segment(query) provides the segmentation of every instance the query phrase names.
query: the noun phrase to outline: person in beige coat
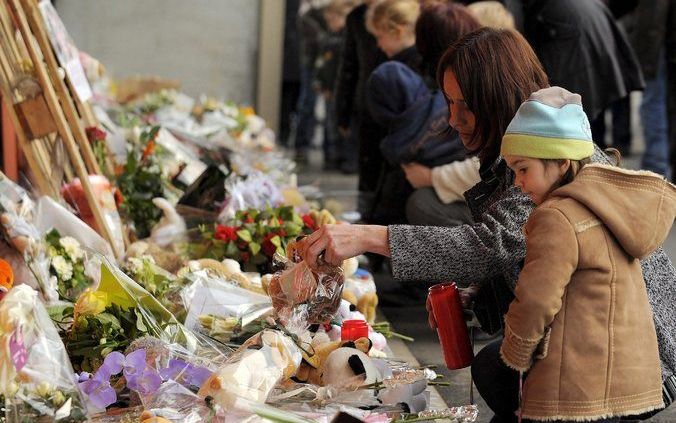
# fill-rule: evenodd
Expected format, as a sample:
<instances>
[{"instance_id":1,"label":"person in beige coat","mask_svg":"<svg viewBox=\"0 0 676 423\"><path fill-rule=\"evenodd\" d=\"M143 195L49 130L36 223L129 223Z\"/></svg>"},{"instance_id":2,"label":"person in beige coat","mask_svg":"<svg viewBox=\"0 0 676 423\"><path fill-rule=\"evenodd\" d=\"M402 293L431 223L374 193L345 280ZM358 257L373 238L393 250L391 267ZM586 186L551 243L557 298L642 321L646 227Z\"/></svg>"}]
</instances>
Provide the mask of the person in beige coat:
<instances>
[{"instance_id":1,"label":"person in beige coat","mask_svg":"<svg viewBox=\"0 0 676 423\"><path fill-rule=\"evenodd\" d=\"M607 165L588 164L594 150L588 121L582 108L580 97L557 86L535 92L520 108L503 137L501 153L516 176L515 184L538 205L525 226L526 257L505 322L504 340L500 351L502 359L509 367L526 374L521 397L520 414L526 419L540 421L617 421L619 417L639 415L663 408L660 366L655 328L639 261L661 245L673 224L676 212L676 188L654 172L630 171Z\"/></svg>"}]
</instances>

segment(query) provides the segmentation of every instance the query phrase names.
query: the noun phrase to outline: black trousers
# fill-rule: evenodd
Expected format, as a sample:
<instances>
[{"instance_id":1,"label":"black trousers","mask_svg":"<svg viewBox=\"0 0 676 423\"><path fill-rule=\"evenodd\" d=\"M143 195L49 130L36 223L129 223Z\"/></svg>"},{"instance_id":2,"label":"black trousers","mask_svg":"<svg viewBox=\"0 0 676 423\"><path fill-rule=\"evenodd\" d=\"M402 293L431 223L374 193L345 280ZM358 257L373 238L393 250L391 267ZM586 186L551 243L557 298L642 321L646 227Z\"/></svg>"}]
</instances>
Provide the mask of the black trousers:
<instances>
[{"instance_id":1,"label":"black trousers","mask_svg":"<svg viewBox=\"0 0 676 423\"><path fill-rule=\"evenodd\" d=\"M475 357L471 367L472 378L480 394L495 415L490 423L517 423L517 418L515 413L518 407L519 374L505 365L500 358L499 350L502 343L502 338L489 344L480 351ZM624 419L616 418L596 420L593 423L609 423L638 421L643 418L628 418ZM553 423L568 423L566 422L558 421ZM528 423L529 420L522 420Z\"/></svg>"}]
</instances>

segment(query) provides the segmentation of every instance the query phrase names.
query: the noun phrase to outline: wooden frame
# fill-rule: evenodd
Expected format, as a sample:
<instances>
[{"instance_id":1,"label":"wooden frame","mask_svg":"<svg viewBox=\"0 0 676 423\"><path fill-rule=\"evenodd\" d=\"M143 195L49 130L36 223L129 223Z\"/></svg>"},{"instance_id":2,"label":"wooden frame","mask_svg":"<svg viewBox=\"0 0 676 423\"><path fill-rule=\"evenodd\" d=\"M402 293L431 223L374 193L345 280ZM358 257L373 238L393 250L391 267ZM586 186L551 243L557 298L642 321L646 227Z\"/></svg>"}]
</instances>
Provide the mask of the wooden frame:
<instances>
[{"instance_id":1,"label":"wooden frame","mask_svg":"<svg viewBox=\"0 0 676 423\"><path fill-rule=\"evenodd\" d=\"M64 167L64 172L68 178L76 176L80 179L84 193L102 235L110 244L116 256L120 257L124 252L119 250L112 231L94 194L88 175L101 173L100 169L85 133L76 105L81 105L80 110L84 110L84 105L80 102L74 90L69 90L65 82L61 79L56 57L49 41L42 17L35 0L4 0L0 10L1 37L6 40L0 48L0 89L28 163L40 192L60 200L59 188L51 178L53 160L58 156L59 140L63 143L72 168ZM16 64L23 64L28 60L36 77L50 115L42 115L43 119L52 119L56 127L56 133L35 139L20 118L15 107L17 97L23 97L13 89L12 82L16 76ZM14 39L18 31L22 40Z\"/></svg>"}]
</instances>

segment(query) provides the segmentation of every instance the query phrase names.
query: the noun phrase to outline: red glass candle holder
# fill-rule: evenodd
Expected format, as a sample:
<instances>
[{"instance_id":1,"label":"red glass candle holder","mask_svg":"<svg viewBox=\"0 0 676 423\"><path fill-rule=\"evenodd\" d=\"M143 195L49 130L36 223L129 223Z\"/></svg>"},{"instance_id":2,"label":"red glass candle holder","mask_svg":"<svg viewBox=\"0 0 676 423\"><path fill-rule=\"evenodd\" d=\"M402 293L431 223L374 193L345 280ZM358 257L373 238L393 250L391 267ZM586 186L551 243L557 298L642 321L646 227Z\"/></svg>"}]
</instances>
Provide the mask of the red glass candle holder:
<instances>
[{"instance_id":1,"label":"red glass candle holder","mask_svg":"<svg viewBox=\"0 0 676 423\"><path fill-rule=\"evenodd\" d=\"M341 341L353 341L363 337L368 337L368 326L366 320L346 320L342 322L341 335Z\"/></svg>"},{"instance_id":2,"label":"red glass candle holder","mask_svg":"<svg viewBox=\"0 0 676 423\"><path fill-rule=\"evenodd\" d=\"M449 369L458 369L466 367L471 364L473 357L473 352L468 333L467 326L465 322L459 293L456 284L452 282L450 283L444 283L435 285L429 288L429 300L431 304L432 312L437 325L437 333L442 347L445 363Z\"/></svg>"}]
</instances>

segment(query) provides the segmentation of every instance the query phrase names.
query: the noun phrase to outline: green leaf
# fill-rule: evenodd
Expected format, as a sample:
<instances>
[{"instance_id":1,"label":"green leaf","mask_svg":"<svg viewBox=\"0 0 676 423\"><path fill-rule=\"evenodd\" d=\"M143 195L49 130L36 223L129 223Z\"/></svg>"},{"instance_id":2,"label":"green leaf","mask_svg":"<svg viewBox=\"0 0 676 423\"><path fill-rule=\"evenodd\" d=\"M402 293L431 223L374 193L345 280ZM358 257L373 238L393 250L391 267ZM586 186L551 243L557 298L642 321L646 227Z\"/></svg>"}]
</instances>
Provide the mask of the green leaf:
<instances>
[{"instance_id":1,"label":"green leaf","mask_svg":"<svg viewBox=\"0 0 676 423\"><path fill-rule=\"evenodd\" d=\"M281 247L281 238L277 235L270 239L270 242L276 247Z\"/></svg>"},{"instance_id":2,"label":"green leaf","mask_svg":"<svg viewBox=\"0 0 676 423\"><path fill-rule=\"evenodd\" d=\"M261 245L253 241L249 243L249 249L252 255L256 255L260 252L261 248Z\"/></svg>"},{"instance_id":3,"label":"green leaf","mask_svg":"<svg viewBox=\"0 0 676 423\"><path fill-rule=\"evenodd\" d=\"M136 309L134 311L136 315L136 328L140 331L144 333L148 333L148 329L144 323L143 318L143 317L140 312Z\"/></svg>"},{"instance_id":4,"label":"green leaf","mask_svg":"<svg viewBox=\"0 0 676 423\"><path fill-rule=\"evenodd\" d=\"M252 237L250 232L248 230L244 229L243 229L236 232L239 238L246 242L250 242L252 241Z\"/></svg>"},{"instance_id":5,"label":"green leaf","mask_svg":"<svg viewBox=\"0 0 676 423\"><path fill-rule=\"evenodd\" d=\"M93 319L98 321L104 325L109 325L115 329L121 329L121 325L119 321L114 315L104 312L94 316L89 316L89 319Z\"/></svg>"},{"instance_id":6,"label":"green leaf","mask_svg":"<svg viewBox=\"0 0 676 423\"><path fill-rule=\"evenodd\" d=\"M225 255L230 258L234 258L237 257L238 259L240 252L235 242L234 241L230 241L227 246L225 250Z\"/></svg>"}]
</instances>

